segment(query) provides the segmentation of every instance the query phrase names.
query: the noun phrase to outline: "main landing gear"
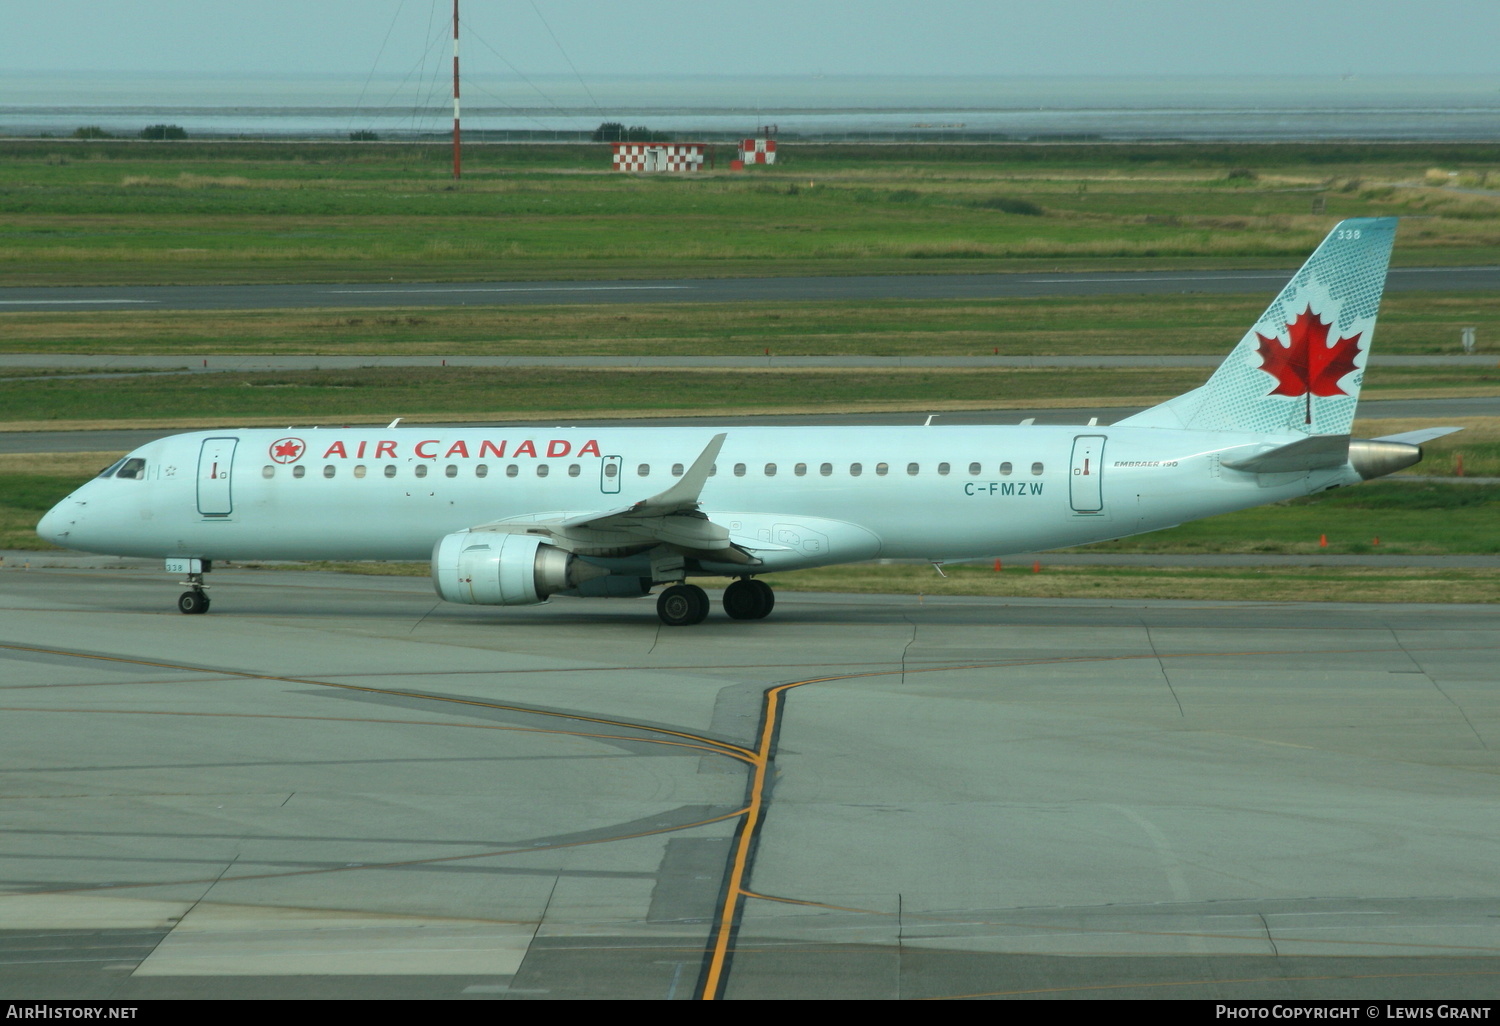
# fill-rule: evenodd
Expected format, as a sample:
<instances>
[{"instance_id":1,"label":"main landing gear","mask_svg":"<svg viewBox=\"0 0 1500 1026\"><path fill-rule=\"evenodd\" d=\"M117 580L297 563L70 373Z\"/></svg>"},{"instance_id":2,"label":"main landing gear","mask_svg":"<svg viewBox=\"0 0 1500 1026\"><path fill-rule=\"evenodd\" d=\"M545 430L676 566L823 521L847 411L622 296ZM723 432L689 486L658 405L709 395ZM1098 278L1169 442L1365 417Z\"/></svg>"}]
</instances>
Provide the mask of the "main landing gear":
<instances>
[{"instance_id":1,"label":"main landing gear","mask_svg":"<svg viewBox=\"0 0 1500 1026\"><path fill-rule=\"evenodd\" d=\"M669 626L687 626L701 623L708 614L710 603L704 589L692 584L678 584L667 588L658 595L657 612L662 623ZM724 591L723 606L726 613L731 619L750 620L765 618L772 610L776 598L770 586L754 578L741 578L731 583Z\"/></svg>"},{"instance_id":2,"label":"main landing gear","mask_svg":"<svg viewBox=\"0 0 1500 1026\"><path fill-rule=\"evenodd\" d=\"M741 578L728 585L723 594L723 606L727 615L733 619L748 620L764 619L772 611L775 601L774 591L764 582L754 578Z\"/></svg>"}]
</instances>

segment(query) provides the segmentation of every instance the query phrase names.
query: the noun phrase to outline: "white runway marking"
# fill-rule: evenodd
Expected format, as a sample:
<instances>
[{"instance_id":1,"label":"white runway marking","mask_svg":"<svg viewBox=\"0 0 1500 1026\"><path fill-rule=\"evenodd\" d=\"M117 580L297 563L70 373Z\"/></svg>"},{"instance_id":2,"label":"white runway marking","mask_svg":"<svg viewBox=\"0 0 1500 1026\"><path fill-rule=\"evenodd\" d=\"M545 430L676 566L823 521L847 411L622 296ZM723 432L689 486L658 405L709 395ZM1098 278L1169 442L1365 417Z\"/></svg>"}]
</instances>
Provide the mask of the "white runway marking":
<instances>
[{"instance_id":1,"label":"white runway marking","mask_svg":"<svg viewBox=\"0 0 1500 1026\"><path fill-rule=\"evenodd\" d=\"M22 300L0 300L0 305L14 306L19 305L41 305L134 304L154 304L160 301L141 299L119 298L115 299L44 299Z\"/></svg>"},{"instance_id":2,"label":"white runway marking","mask_svg":"<svg viewBox=\"0 0 1500 1026\"><path fill-rule=\"evenodd\" d=\"M412 293L421 294L476 293L568 292L674 290L688 290L695 287L684 285L633 285L629 286L589 286L494 288L438 288L420 289L416 288L341 290L330 290L330 294L362 294L379 295Z\"/></svg>"}]
</instances>

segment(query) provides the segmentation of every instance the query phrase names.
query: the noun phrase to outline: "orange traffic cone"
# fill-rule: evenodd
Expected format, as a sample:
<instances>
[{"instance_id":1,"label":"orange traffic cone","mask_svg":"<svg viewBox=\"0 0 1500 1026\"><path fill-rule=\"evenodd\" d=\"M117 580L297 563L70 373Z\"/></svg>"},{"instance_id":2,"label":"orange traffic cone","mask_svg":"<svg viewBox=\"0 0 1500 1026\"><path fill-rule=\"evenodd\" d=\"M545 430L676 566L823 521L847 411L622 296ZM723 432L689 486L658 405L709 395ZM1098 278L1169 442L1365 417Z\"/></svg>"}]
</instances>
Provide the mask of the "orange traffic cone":
<instances>
[{"instance_id":1,"label":"orange traffic cone","mask_svg":"<svg viewBox=\"0 0 1500 1026\"><path fill-rule=\"evenodd\" d=\"M1328 543L1327 542L1326 534L1320 534L1320 538L1319 545L1322 548L1326 548Z\"/></svg>"},{"instance_id":2,"label":"orange traffic cone","mask_svg":"<svg viewBox=\"0 0 1500 1026\"><path fill-rule=\"evenodd\" d=\"M1002 561L997 558L994 562L994 566L993 568L995 572L1001 572L1002 568Z\"/></svg>"},{"instance_id":3,"label":"orange traffic cone","mask_svg":"<svg viewBox=\"0 0 1500 1026\"><path fill-rule=\"evenodd\" d=\"M1035 561L1032 569L1033 573L1041 573L1041 565L1039 561Z\"/></svg>"}]
</instances>

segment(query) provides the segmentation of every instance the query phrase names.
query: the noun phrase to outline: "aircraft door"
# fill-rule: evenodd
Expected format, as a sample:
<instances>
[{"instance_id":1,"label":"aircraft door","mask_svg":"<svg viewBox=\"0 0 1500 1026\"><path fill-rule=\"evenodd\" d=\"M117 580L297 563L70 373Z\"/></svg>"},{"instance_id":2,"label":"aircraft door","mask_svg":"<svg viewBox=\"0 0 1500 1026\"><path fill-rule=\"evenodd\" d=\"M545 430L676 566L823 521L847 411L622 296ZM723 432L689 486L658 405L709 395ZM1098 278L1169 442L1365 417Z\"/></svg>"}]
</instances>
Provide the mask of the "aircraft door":
<instances>
[{"instance_id":1,"label":"aircraft door","mask_svg":"<svg viewBox=\"0 0 1500 1026\"><path fill-rule=\"evenodd\" d=\"M617 494L621 491L622 457L617 455L603 457L601 468L601 475L600 484L602 493L609 494Z\"/></svg>"},{"instance_id":2,"label":"aircraft door","mask_svg":"<svg viewBox=\"0 0 1500 1026\"><path fill-rule=\"evenodd\" d=\"M1097 435L1075 436L1072 454L1070 480L1070 502L1074 512L1084 514L1098 514L1103 512L1101 476L1105 436Z\"/></svg>"},{"instance_id":3,"label":"aircraft door","mask_svg":"<svg viewBox=\"0 0 1500 1026\"><path fill-rule=\"evenodd\" d=\"M233 437L207 438L201 445L197 479L197 503L200 514L207 516L226 516L232 513L231 468L238 439Z\"/></svg>"}]
</instances>

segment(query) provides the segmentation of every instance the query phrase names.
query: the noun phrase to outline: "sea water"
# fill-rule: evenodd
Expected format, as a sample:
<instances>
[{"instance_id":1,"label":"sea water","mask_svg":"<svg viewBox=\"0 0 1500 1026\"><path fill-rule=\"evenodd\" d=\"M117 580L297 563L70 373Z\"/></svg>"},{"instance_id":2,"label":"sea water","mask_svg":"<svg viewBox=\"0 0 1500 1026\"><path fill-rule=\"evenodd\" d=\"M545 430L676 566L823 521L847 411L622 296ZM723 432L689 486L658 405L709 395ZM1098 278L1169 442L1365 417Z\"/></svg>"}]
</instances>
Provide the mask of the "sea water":
<instances>
[{"instance_id":1,"label":"sea water","mask_svg":"<svg viewBox=\"0 0 1500 1026\"><path fill-rule=\"evenodd\" d=\"M603 121L643 126L681 138L730 139L771 130L786 140L835 141L842 139L978 141L1044 139L1240 141L1319 140L1500 141L1500 76L1431 77L1323 76L1097 78L784 76L531 77L471 75L463 80L463 129L468 138L586 139ZM451 79L433 73L422 80L356 76L303 77L112 74L49 75L0 72L0 135L68 135L81 126L96 126L120 136L135 136L148 124L177 124L194 137L343 138L367 130L383 138L425 137L449 132L452 124Z\"/></svg>"}]
</instances>

